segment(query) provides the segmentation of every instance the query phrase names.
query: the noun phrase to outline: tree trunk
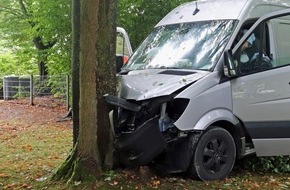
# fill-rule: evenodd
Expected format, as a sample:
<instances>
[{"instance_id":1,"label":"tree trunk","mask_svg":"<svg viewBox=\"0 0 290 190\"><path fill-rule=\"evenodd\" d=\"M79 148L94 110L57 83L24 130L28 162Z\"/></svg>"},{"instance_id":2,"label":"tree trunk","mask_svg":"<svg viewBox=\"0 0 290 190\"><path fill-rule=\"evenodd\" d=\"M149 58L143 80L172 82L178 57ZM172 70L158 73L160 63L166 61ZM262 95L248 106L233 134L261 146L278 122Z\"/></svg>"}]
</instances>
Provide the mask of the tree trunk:
<instances>
[{"instance_id":1,"label":"tree trunk","mask_svg":"<svg viewBox=\"0 0 290 190\"><path fill-rule=\"evenodd\" d=\"M81 21L80 44L80 99L79 104L80 108L79 113L79 122L80 126L77 147L77 156L83 164L81 167L86 169L90 171L90 173L96 176L100 175L101 171L99 160L98 150L97 143L97 129L96 125L97 121L97 111L96 88L96 74L97 62L96 58L97 54L96 49L97 35L97 31L99 24L98 22L99 2L98 0L82 0L81 3L81 15L80 19Z\"/></svg>"},{"instance_id":2,"label":"tree trunk","mask_svg":"<svg viewBox=\"0 0 290 190\"><path fill-rule=\"evenodd\" d=\"M47 61L47 53L45 51L39 50L38 49L39 54L38 52L38 63L39 75L39 79L40 81L44 81L48 73L48 70L46 65Z\"/></svg>"},{"instance_id":3,"label":"tree trunk","mask_svg":"<svg viewBox=\"0 0 290 190\"><path fill-rule=\"evenodd\" d=\"M80 55L79 60L80 60L79 81L79 122L78 139L69 157L58 170L52 179L56 180L63 179L67 179L70 181L95 181L95 179L101 176L101 166L99 160L99 156L97 142L97 110L96 87L96 70L97 66L96 51L96 46L98 22L99 0L84 0L80 2L80 47L79 52L73 52ZM77 6L78 3L74 0L73 6ZM72 10L77 11L76 7Z\"/></svg>"},{"instance_id":4,"label":"tree trunk","mask_svg":"<svg viewBox=\"0 0 290 190\"><path fill-rule=\"evenodd\" d=\"M48 73L47 66L46 67L47 59L47 50L48 50L53 47L53 45L57 42L49 42L46 44L44 44L42 38L38 36L33 39L33 42L38 51L38 63L40 79L42 81ZM30 23L33 28L35 25L34 23Z\"/></svg>"},{"instance_id":5,"label":"tree trunk","mask_svg":"<svg viewBox=\"0 0 290 190\"><path fill-rule=\"evenodd\" d=\"M97 97L98 103L97 107L98 113L97 111L98 119L97 123L98 129L98 146L100 153L100 160L104 169L111 169L113 162L113 135L110 127L108 114L111 109L108 106L104 100L103 95L107 93L111 94L115 94L116 88L115 78L116 74L116 57L116 18L117 0L100 0L100 7L102 7L99 12L99 22L97 48L98 71L97 78Z\"/></svg>"},{"instance_id":6,"label":"tree trunk","mask_svg":"<svg viewBox=\"0 0 290 190\"><path fill-rule=\"evenodd\" d=\"M72 58L72 62L71 66L72 70L72 107L73 113L72 117L73 121L73 145L74 147L77 141L79 130L79 95L80 91L79 80L80 56L79 58L80 46L80 1L78 0L73 0L72 3Z\"/></svg>"}]
</instances>

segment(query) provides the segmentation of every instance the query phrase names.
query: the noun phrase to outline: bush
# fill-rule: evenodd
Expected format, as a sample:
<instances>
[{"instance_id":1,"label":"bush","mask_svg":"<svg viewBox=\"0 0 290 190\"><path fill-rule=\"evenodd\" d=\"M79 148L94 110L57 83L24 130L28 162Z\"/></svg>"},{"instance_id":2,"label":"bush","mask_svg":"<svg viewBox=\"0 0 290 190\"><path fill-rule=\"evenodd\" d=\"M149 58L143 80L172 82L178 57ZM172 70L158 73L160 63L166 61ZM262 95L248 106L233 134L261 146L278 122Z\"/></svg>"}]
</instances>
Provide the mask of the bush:
<instances>
[{"instance_id":1,"label":"bush","mask_svg":"<svg viewBox=\"0 0 290 190\"><path fill-rule=\"evenodd\" d=\"M290 173L290 156L277 156L275 157L249 157L244 160L242 164L243 168L248 170L260 172L264 172L283 173Z\"/></svg>"}]
</instances>

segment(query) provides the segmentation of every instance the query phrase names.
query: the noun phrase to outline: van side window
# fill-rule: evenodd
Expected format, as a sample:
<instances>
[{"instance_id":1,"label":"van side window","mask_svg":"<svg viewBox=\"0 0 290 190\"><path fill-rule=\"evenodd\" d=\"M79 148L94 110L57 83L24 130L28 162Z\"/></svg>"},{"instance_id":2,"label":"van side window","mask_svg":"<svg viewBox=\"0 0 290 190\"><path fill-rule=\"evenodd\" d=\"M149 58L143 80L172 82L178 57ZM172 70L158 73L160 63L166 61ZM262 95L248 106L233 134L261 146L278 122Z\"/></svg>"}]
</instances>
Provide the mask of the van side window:
<instances>
[{"instance_id":1,"label":"van side window","mask_svg":"<svg viewBox=\"0 0 290 190\"><path fill-rule=\"evenodd\" d=\"M269 30L270 51L271 59L272 57L273 67L282 67L280 66L290 65L290 34L289 36L290 30L290 16L285 16L281 17L275 18L268 20L267 23Z\"/></svg>"},{"instance_id":2,"label":"van side window","mask_svg":"<svg viewBox=\"0 0 290 190\"><path fill-rule=\"evenodd\" d=\"M258 28L252 33L251 33L238 49L235 53L233 57L236 64L239 75L245 75L261 71L262 70L266 70L272 67L271 61L267 54L265 53L265 49L266 45L263 44L265 44L265 40L263 38L263 34L259 28ZM246 31L248 30L243 29L239 32L244 33L248 32Z\"/></svg>"},{"instance_id":3,"label":"van side window","mask_svg":"<svg viewBox=\"0 0 290 190\"><path fill-rule=\"evenodd\" d=\"M233 55L237 67L237 71L240 76L268 70L274 68L290 65L290 16L281 16L283 17L278 17L267 20L263 25L257 27L247 38ZM240 33L247 32L243 28Z\"/></svg>"}]
</instances>

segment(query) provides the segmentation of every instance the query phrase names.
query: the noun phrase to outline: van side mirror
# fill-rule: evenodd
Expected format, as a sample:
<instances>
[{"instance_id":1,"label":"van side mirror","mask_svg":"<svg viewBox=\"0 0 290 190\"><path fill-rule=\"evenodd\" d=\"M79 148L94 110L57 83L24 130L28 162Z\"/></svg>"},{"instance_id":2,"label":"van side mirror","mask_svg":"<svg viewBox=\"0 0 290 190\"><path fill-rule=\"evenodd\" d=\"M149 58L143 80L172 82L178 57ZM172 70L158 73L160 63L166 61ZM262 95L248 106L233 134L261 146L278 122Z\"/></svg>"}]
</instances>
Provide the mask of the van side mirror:
<instances>
[{"instance_id":1,"label":"van side mirror","mask_svg":"<svg viewBox=\"0 0 290 190\"><path fill-rule=\"evenodd\" d=\"M126 64L129 58L127 55L121 55L117 54L116 57L116 71L117 73L121 71L122 66Z\"/></svg>"},{"instance_id":2,"label":"van side mirror","mask_svg":"<svg viewBox=\"0 0 290 190\"><path fill-rule=\"evenodd\" d=\"M120 72L123 65L123 61L124 63L123 58L124 60L123 56L124 55L116 55L116 71L117 73Z\"/></svg>"},{"instance_id":3,"label":"van side mirror","mask_svg":"<svg viewBox=\"0 0 290 190\"><path fill-rule=\"evenodd\" d=\"M224 72L225 76L229 77L233 77L237 76L236 71L236 66L233 59L232 52L231 50L226 50L224 53Z\"/></svg>"}]
</instances>

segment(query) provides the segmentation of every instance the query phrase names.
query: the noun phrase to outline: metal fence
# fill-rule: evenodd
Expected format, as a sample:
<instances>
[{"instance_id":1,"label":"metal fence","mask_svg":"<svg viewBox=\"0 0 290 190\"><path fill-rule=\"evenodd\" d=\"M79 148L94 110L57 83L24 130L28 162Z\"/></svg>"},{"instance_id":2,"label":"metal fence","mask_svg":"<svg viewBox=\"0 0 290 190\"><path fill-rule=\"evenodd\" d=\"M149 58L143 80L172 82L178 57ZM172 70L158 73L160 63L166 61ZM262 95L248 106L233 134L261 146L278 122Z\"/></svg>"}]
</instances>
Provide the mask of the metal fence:
<instances>
[{"instance_id":1,"label":"metal fence","mask_svg":"<svg viewBox=\"0 0 290 190\"><path fill-rule=\"evenodd\" d=\"M56 97L61 99L65 102L67 107L69 107L70 93L70 77L65 75L55 76L44 76L46 77L36 75L26 76L16 76L8 76L0 77L0 99L9 100L13 99L26 98L30 98L30 104L33 105L34 103L34 98L36 97L51 96Z\"/></svg>"}]
</instances>

